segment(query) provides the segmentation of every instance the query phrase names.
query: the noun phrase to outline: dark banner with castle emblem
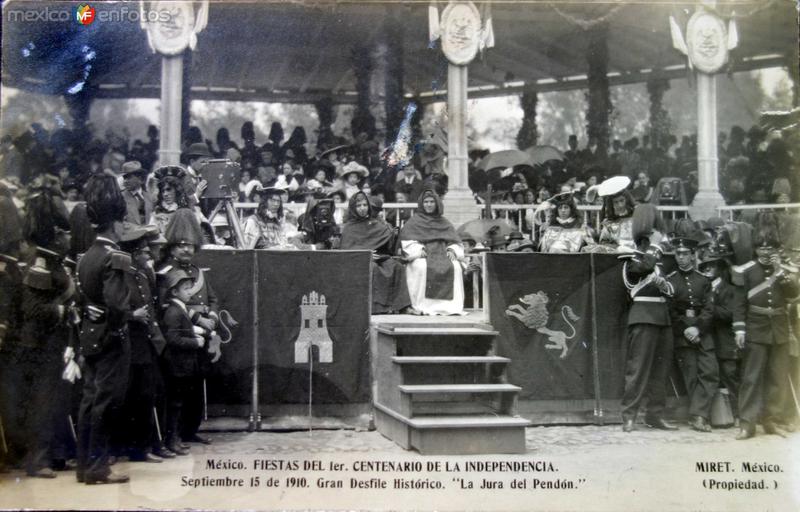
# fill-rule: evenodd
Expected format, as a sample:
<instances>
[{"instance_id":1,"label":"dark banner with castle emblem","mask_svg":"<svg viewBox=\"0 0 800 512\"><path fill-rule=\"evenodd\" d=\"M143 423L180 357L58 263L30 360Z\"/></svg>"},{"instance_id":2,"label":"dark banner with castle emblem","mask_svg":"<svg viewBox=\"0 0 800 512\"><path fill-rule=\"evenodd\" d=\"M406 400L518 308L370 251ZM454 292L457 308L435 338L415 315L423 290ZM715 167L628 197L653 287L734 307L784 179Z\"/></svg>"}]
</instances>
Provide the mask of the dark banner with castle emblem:
<instances>
[{"instance_id":1,"label":"dark banner with castle emblem","mask_svg":"<svg viewBox=\"0 0 800 512\"><path fill-rule=\"evenodd\" d=\"M258 403L305 406L297 414L307 414L309 399L312 405L366 403L370 401L369 366L370 253L365 251L239 251L206 249L198 254L196 261L216 294L225 327L218 329L219 343L212 345L206 372L207 398L210 416L246 416L250 414L253 396L254 368L258 368ZM254 343L258 344L257 357L254 352Z\"/></svg>"},{"instance_id":2,"label":"dark banner with castle emblem","mask_svg":"<svg viewBox=\"0 0 800 512\"><path fill-rule=\"evenodd\" d=\"M259 403L264 404L309 404L332 404L362 403L370 401L369 372L370 271L371 254L366 251L258 251L258 298L257 313L258 319Z\"/></svg>"},{"instance_id":3,"label":"dark banner with castle emblem","mask_svg":"<svg viewBox=\"0 0 800 512\"><path fill-rule=\"evenodd\" d=\"M621 397L625 355L625 322L627 310L626 292L621 277L621 264L614 255L594 255L594 268L589 254L489 253L486 257L490 323L501 334L498 338L498 353L511 359L508 375L509 382L522 387L520 399L532 401L594 400L596 394L595 387L599 384L600 395L604 399ZM592 350L593 325L597 326L598 382L595 378ZM592 276L594 272L596 294L595 308L592 301Z\"/></svg>"}]
</instances>

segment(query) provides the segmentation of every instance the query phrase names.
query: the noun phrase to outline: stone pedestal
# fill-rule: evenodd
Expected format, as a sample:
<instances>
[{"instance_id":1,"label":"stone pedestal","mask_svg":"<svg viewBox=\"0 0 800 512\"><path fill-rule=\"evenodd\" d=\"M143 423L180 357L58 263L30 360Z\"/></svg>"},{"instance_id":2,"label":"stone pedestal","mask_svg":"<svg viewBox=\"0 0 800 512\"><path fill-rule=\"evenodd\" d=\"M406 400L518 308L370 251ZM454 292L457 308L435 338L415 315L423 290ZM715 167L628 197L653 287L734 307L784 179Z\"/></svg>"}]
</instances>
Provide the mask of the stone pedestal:
<instances>
[{"instance_id":1,"label":"stone pedestal","mask_svg":"<svg viewBox=\"0 0 800 512\"><path fill-rule=\"evenodd\" d=\"M480 207L476 202L471 191L462 189L456 190L450 189L443 200L445 213L445 217L457 228L461 225L471 220L478 219L480 215Z\"/></svg>"}]
</instances>

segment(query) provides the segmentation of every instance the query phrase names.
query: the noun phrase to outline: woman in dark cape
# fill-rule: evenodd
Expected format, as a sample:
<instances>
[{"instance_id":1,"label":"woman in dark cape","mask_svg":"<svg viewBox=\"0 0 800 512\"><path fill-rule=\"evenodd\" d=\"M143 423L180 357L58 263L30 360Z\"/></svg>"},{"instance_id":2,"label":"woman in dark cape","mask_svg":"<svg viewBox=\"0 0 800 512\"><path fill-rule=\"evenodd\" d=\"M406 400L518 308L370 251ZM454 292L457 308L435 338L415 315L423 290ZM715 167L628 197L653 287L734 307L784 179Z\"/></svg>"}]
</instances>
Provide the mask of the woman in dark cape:
<instances>
[{"instance_id":1,"label":"woman in dark cape","mask_svg":"<svg viewBox=\"0 0 800 512\"><path fill-rule=\"evenodd\" d=\"M365 192L358 192L350 198L348 209L348 220L344 225L342 231L341 250L369 250L373 251L372 268L372 314L389 314L407 311L411 304L408 293L404 266L392 257L395 239L395 235L392 229L386 222L379 218Z\"/></svg>"},{"instance_id":2,"label":"woman in dark cape","mask_svg":"<svg viewBox=\"0 0 800 512\"><path fill-rule=\"evenodd\" d=\"M409 262L406 269L408 290L413 308L425 314L459 314L463 313L464 293L462 273L463 247L453 225L443 217L443 207L441 199L433 190L426 189L419 196L418 207L414 215L405 224L400 233L401 247Z\"/></svg>"}]
</instances>

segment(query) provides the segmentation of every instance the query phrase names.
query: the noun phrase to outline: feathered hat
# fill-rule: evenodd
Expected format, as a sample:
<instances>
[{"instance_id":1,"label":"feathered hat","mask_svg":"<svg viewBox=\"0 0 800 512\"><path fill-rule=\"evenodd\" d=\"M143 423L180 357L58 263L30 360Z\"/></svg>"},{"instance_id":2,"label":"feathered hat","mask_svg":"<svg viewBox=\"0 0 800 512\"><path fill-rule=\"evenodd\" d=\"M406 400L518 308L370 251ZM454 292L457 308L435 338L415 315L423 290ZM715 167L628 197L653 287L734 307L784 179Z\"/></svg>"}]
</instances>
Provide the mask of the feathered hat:
<instances>
[{"instance_id":1,"label":"feathered hat","mask_svg":"<svg viewBox=\"0 0 800 512\"><path fill-rule=\"evenodd\" d=\"M165 232L166 244L168 247L173 245L186 244L194 245L197 250L203 245L203 233L199 222L195 214L191 209L185 208L178 208L166 228Z\"/></svg>"},{"instance_id":2,"label":"feathered hat","mask_svg":"<svg viewBox=\"0 0 800 512\"><path fill-rule=\"evenodd\" d=\"M86 212L89 219L92 224L97 227L107 226L114 222L122 222L126 213L126 206L116 181L113 177L102 174L97 174L88 179L84 191L84 195L86 202Z\"/></svg>"},{"instance_id":3,"label":"feathered hat","mask_svg":"<svg viewBox=\"0 0 800 512\"><path fill-rule=\"evenodd\" d=\"M50 247L55 240L59 231L69 231L70 227L69 220L69 214L64 204L61 195L60 185L57 177L40 175L31 184L30 188L31 192L26 201L24 228L25 237L37 245L44 247Z\"/></svg>"},{"instance_id":4,"label":"feathered hat","mask_svg":"<svg viewBox=\"0 0 800 512\"><path fill-rule=\"evenodd\" d=\"M663 220L659 214L655 205L649 204L637 204L634 209L632 219L632 232L633 240L638 242L642 238L648 238L656 231L662 233L666 232Z\"/></svg>"}]
</instances>

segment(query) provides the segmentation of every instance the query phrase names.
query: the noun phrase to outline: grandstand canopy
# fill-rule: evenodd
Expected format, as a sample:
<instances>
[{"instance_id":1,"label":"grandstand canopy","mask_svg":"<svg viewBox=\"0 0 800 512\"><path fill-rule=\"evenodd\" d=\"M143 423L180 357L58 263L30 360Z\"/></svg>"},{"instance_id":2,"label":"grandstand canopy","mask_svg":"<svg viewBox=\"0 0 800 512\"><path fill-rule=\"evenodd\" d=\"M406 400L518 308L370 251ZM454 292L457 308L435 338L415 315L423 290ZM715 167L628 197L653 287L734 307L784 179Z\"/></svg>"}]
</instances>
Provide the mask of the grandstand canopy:
<instances>
[{"instance_id":1,"label":"grandstand canopy","mask_svg":"<svg viewBox=\"0 0 800 512\"><path fill-rule=\"evenodd\" d=\"M428 2L389 2L307 1L246 3L211 1L207 28L200 33L191 64L192 99L309 103L331 94L336 103L355 103L357 89L350 50L356 45L365 43L374 50L377 74L386 55L386 18L400 20L404 28L402 51L405 95L420 95L422 101L442 100L447 80L447 63L438 48L428 47ZM612 84L643 82L658 68L667 77L686 77L684 56L672 49L668 20L670 13L685 18L694 10L693 3L653 2L589 2L537 1L491 4L496 45L470 65L469 79L470 97L500 96L517 92L534 83L541 92L586 87L588 27L602 20L608 21L609 75ZM11 11L74 9L75 3L12 1L3 4L2 85L48 94L69 94L87 85L93 89L97 98L159 98L162 60L148 48L146 35L136 21L96 22L83 27L73 19L58 21L35 20L25 21ZM732 56L731 71L783 66L797 58L797 14L792 0L719 2L722 14L736 13L740 43ZM99 10L137 10L138 2L91 3ZM384 89L373 86L373 100L381 97Z\"/></svg>"}]
</instances>

